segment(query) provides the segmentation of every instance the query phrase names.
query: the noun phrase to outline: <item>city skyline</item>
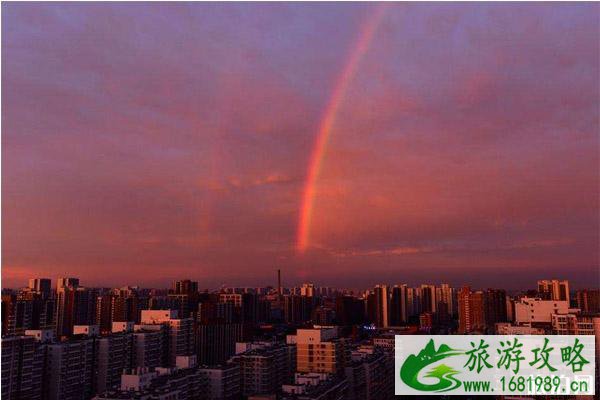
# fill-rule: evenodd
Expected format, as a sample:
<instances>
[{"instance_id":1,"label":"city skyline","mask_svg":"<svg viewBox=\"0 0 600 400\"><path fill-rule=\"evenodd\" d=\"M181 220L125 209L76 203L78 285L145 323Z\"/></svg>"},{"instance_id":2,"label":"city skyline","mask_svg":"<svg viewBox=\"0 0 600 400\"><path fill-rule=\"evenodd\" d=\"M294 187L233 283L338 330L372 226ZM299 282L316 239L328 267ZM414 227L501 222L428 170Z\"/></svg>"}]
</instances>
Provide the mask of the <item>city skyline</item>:
<instances>
[{"instance_id":1,"label":"city skyline","mask_svg":"<svg viewBox=\"0 0 600 400\"><path fill-rule=\"evenodd\" d=\"M201 287L276 285L275 270L282 269L284 283L314 282L323 286L365 288L380 283L436 283L525 290L541 276L569 280L574 288L599 287L599 88L598 4L458 4L357 4L177 4L144 6L115 4L2 4L3 85L2 186L2 287L22 287L30 277L76 276L90 286L160 286L185 277L199 282Z\"/></svg>"},{"instance_id":2,"label":"city skyline","mask_svg":"<svg viewBox=\"0 0 600 400\"><path fill-rule=\"evenodd\" d=\"M573 290L568 280L539 279L533 289L513 296L502 288L478 290L467 286L456 288L449 285L422 284L418 287L377 285L358 294L307 284L285 291L280 284L269 289L228 288L208 293L191 280L174 281L168 290L148 290L132 287L108 289L85 287L77 277L64 277L57 280L55 290L48 279L31 279L27 288L2 292L2 374L11 377L2 381L2 398L53 400L74 399L104 400L177 398L183 400L236 400L261 398L288 400L348 400L393 398L394 366L398 352L397 341L413 335L466 335L473 347L479 335L527 335L520 338L533 338L539 335L580 335L587 340L596 335L596 360L600 355L600 289ZM584 365L594 357L593 340L588 340ZM590 380L582 391L592 395L595 385ZM537 354L537 349L522 352ZM400 349L404 354L412 349Z\"/></svg>"},{"instance_id":3,"label":"city skyline","mask_svg":"<svg viewBox=\"0 0 600 400\"><path fill-rule=\"evenodd\" d=\"M51 291L64 286L65 282L74 281L78 287L93 289L128 289L133 288L143 290L170 290L184 282L194 285L196 291L207 293L217 293L230 290L241 290L256 291L264 294L268 293L267 289L288 294L296 292L307 286L317 289L326 289L330 291L360 295L376 287L385 286L390 290L394 288L403 286L411 288L426 287L439 287L446 286L459 289L466 288L474 290L501 289L510 294L519 295L529 292L541 290L540 282L572 282L571 280L554 277L550 279L541 279L539 275L535 280L522 282L521 287L513 287L502 284L477 286L467 282L453 283L439 280L423 281L403 281L391 282L377 281L377 283L354 287L344 286L331 286L312 281L295 282L286 284L278 279L271 283L267 282L260 285L229 285L224 283L219 286L211 287L188 277L181 277L157 286L149 286L139 285L134 282L130 282L120 285L91 285L78 277L73 276L67 277L52 277L31 277L22 285L11 287L4 286L3 289L15 291L34 289L40 292L40 281L44 283L46 291ZM592 283L581 285L567 285L567 293L580 290L596 290L600 288ZM278 270L277 278L281 278ZM553 290L545 288L545 292Z\"/></svg>"}]
</instances>

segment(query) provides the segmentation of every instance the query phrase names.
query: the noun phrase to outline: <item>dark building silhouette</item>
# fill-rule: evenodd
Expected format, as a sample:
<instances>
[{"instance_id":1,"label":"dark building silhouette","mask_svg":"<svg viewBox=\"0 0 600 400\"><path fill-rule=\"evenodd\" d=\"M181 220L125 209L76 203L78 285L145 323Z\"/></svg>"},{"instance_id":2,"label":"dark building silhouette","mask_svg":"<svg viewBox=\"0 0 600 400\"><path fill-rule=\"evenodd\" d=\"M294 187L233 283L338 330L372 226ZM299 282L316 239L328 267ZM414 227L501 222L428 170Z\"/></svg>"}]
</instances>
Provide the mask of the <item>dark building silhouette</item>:
<instances>
[{"instance_id":1,"label":"dark building silhouette","mask_svg":"<svg viewBox=\"0 0 600 400\"><path fill-rule=\"evenodd\" d=\"M485 318L488 332L493 333L495 324L501 322L508 322L507 313L507 300L506 291L502 289L487 289L484 293L484 298Z\"/></svg>"},{"instance_id":2,"label":"dark building silhouette","mask_svg":"<svg viewBox=\"0 0 600 400\"><path fill-rule=\"evenodd\" d=\"M344 326L364 324L366 322L365 307L365 300L357 298L353 296L344 295L336 297L336 316L338 324Z\"/></svg>"},{"instance_id":3,"label":"dark building silhouette","mask_svg":"<svg viewBox=\"0 0 600 400\"><path fill-rule=\"evenodd\" d=\"M389 322L391 326L399 326L407 322L407 301L406 284L401 286L395 286L391 289L390 312L390 320Z\"/></svg>"}]
</instances>

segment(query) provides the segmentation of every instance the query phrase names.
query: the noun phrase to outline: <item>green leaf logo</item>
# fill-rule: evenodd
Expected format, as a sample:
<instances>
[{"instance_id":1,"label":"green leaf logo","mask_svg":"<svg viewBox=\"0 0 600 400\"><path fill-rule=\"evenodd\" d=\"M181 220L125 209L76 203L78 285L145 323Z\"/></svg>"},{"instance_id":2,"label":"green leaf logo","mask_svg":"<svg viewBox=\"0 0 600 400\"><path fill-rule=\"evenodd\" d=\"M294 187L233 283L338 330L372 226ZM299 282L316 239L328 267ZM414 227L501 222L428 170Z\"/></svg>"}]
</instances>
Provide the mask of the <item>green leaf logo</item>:
<instances>
[{"instance_id":1,"label":"green leaf logo","mask_svg":"<svg viewBox=\"0 0 600 400\"><path fill-rule=\"evenodd\" d=\"M426 367L432 364L449 357L464 354L464 351L453 349L443 343L436 351L434 342L432 338L425 347L416 357L413 353L406 359L401 368L400 375L403 382L414 389L422 391L446 392L455 389L461 385L461 381L453 377L460 372L444 364L440 364L428 371L424 377L437 378L438 382L431 384L426 384L419 381L418 378L419 373Z\"/></svg>"}]
</instances>

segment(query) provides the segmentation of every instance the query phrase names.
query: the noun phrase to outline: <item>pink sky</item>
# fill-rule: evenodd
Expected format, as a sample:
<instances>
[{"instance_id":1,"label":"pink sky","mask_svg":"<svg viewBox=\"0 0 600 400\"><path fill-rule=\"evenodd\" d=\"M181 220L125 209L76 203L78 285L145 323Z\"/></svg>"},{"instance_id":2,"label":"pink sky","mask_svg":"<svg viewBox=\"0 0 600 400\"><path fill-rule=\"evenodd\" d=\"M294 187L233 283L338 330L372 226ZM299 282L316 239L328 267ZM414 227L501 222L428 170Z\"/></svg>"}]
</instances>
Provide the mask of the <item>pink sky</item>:
<instances>
[{"instance_id":1,"label":"pink sky","mask_svg":"<svg viewBox=\"0 0 600 400\"><path fill-rule=\"evenodd\" d=\"M4 287L23 285L29 277L79 276L85 285L166 285L175 278L199 279L201 286L274 284L276 268L282 268L287 285L309 280L322 285L364 287L379 282L439 282L508 287L533 287L538 278L563 277L580 286L599 286L599 6L595 4L530 4L392 5L387 9L340 100L315 186L309 245L302 255L295 250L307 168L324 113L374 6L362 4L194 4L150 5L2 4L2 275Z\"/></svg>"}]
</instances>

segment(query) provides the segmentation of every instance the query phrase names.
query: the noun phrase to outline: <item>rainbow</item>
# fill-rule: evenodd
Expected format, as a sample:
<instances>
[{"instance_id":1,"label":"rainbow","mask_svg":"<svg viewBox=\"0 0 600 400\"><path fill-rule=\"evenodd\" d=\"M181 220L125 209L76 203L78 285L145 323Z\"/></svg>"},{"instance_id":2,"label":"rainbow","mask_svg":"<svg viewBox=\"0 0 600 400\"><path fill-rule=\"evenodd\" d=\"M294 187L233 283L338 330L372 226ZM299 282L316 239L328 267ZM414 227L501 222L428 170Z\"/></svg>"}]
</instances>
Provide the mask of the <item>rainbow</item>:
<instances>
[{"instance_id":1,"label":"rainbow","mask_svg":"<svg viewBox=\"0 0 600 400\"><path fill-rule=\"evenodd\" d=\"M308 166L303 192L297 231L296 249L298 253L303 253L309 245L311 222L313 214L316 187L328 141L334 125L338 111L361 60L368 50L378 26L383 16L385 8L384 3L380 3L365 22L357 41L340 75L321 119Z\"/></svg>"}]
</instances>

